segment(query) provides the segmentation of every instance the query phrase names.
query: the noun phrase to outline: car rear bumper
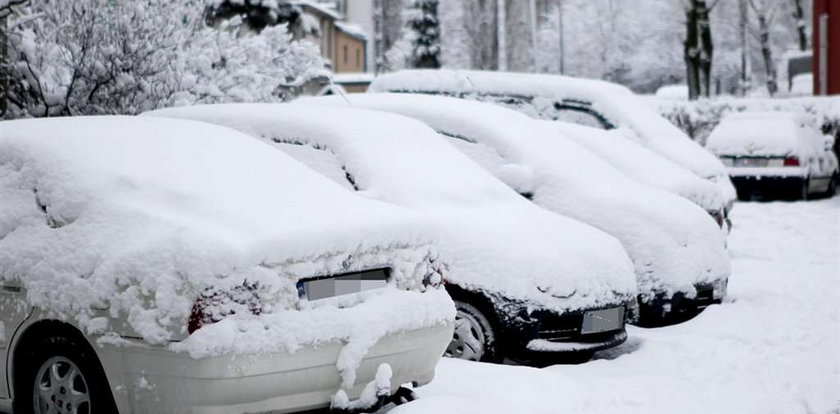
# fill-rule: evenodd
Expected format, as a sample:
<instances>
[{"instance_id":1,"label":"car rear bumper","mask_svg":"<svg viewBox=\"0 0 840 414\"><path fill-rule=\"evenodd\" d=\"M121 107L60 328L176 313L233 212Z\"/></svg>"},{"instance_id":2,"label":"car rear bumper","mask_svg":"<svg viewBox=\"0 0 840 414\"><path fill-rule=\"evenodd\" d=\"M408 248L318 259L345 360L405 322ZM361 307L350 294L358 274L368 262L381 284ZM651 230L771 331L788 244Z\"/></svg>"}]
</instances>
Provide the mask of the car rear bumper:
<instances>
[{"instance_id":1,"label":"car rear bumper","mask_svg":"<svg viewBox=\"0 0 840 414\"><path fill-rule=\"evenodd\" d=\"M661 293L650 297L639 297L639 326L659 326L682 322L692 318L708 306L721 303L726 294L728 279L722 279L711 283L696 284L692 296L682 292L677 292L670 296Z\"/></svg>"},{"instance_id":2,"label":"car rear bumper","mask_svg":"<svg viewBox=\"0 0 840 414\"><path fill-rule=\"evenodd\" d=\"M733 184L740 195L749 194L756 192L764 194L771 194L775 193L784 194L800 194L802 186L805 181L805 177L797 175L791 176L761 175L753 175L751 176L735 176L731 177Z\"/></svg>"},{"instance_id":3,"label":"car rear bumper","mask_svg":"<svg viewBox=\"0 0 840 414\"><path fill-rule=\"evenodd\" d=\"M331 343L316 347L303 349L291 354L229 355L210 358L194 359L185 354L172 352L164 348L145 346L105 346L99 350L121 413L259 413L263 412L282 413L323 408L328 406L332 396L340 389L341 379L336 364L342 344ZM347 395L357 399L366 384L373 380L380 364L387 363L392 367L392 392L405 383L426 384L432 380L436 364L451 339L452 324L382 338L367 352L358 369L356 382Z\"/></svg>"}]
</instances>

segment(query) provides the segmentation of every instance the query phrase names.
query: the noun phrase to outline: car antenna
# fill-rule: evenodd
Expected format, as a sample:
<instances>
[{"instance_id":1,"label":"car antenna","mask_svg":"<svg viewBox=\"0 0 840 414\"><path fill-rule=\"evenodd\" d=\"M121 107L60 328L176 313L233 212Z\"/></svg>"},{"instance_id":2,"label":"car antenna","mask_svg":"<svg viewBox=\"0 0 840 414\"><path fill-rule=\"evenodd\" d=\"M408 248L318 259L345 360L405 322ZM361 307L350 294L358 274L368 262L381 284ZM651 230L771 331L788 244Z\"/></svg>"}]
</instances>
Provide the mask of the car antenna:
<instances>
[{"instance_id":1,"label":"car antenna","mask_svg":"<svg viewBox=\"0 0 840 414\"><path fill-rule=\"evenodd\" d=\"M348 105L348 106L353 107L352 103L351 102L344 92L342 87L339 87L334 81L332 76L331 75L328 79L334 91L336 91L344 100Z\"/></svg>"}]
</instances>

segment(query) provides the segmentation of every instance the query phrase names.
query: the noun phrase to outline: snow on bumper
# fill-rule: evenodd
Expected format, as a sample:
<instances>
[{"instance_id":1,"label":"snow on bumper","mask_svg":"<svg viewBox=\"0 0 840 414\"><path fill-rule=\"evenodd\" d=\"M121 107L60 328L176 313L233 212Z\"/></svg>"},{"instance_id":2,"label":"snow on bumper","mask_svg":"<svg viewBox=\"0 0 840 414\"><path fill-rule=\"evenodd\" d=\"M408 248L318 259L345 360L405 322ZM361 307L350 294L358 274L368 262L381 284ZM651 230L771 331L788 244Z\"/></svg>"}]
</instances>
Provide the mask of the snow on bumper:
<instances>
[{"instance_id":1,"label":"snow on bumper","mask_svg":"<svg viewBox=\"0 0 840 414\"><path fill-rule=\"evenodd\" d=\"M119 368L110 367L109 377L122 412L141 413L181 412L200 413L261 412L290 412L327 407L336 391L341 388L342 378L336 364L345 346L341 340L291 353L282 352L247 355L225 355L207 358L195 359L184 353L174 353L162 348L145 346L116 348L112 346L101 352L120 355L111 359L120 361ZM391 389L395 390L403 383L414 382L420 385L430 382L434 376L434 369L452 335L452 324L444 324L436 326L381 337L366 353L357 370L357 381L346 392L352 398L358 398L366 384L374 378L380 364L387 363L392 368Z\"/></svg>"},{"instance_id":2,"label":"snow on bumper","mask_svg":"<svg viewBox=\"0 0 840 414\"><path fill-rule=\"evenodd\" d=\"M117 398L134 413L182 412L201 413L232 412L293 411L327 406L337 390L343 390L351 398L357 398L365 385L373 379L379 364L387 363L393 369L392 390L405 382L425 383L431 380L435 365L451 339L455 313L452 301L443 289L434 289L423 292L398 290L392 287L364 293L361 302L349 307L327 306L299 311L285 311L257 316L232 315L217 323L202 327L185 340L165 347L152 346L141 342L115 347L101 340L101 357Z\"/></svg>"}]
</instances>

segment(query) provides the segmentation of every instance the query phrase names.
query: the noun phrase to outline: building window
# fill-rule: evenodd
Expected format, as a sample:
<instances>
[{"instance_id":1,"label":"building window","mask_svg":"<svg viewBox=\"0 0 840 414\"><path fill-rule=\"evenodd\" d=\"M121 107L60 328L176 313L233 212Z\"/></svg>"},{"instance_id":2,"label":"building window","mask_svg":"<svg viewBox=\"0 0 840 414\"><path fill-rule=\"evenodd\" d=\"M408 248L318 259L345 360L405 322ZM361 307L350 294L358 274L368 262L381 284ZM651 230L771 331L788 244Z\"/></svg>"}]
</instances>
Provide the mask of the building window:
<instances>
[{"instance_id":1,"label":"building window","mask_svg":"<svg viewBox=\"0 0 840 414\"><path fill-rule=\"evenodd\" d=\"M357 48L356 51L356 66L359 67L361 66L361 49Z\"/></svg>"},{"instance_id":2,"label":"building window","mask_svg":"<svg viewBox=\"0 0 840 414\"><path fill-rule=\"evenodd\" d=\"M348 63L348 47L349 46L345 45L343 47L343 63L346 64Z\"/></svg>"}]
</instances>

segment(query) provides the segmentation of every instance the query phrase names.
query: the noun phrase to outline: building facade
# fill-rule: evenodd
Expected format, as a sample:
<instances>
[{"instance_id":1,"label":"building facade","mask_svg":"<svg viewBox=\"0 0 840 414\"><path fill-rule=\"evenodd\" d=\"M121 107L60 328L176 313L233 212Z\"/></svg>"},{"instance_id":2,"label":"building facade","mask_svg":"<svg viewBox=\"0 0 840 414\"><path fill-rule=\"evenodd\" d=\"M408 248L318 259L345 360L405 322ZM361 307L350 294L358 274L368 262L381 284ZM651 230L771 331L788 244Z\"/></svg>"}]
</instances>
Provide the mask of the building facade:
<instances>
[{"instance_id":1,"label":"building facade","mask_svg":"<svg viewBox=\"0 0 840 414\"><path fill-rule=\"evenodd\" d=\"M814 95L831 95L840 94L840 0L813 0L813 59Z\"/></svg>"}]
</instances>

